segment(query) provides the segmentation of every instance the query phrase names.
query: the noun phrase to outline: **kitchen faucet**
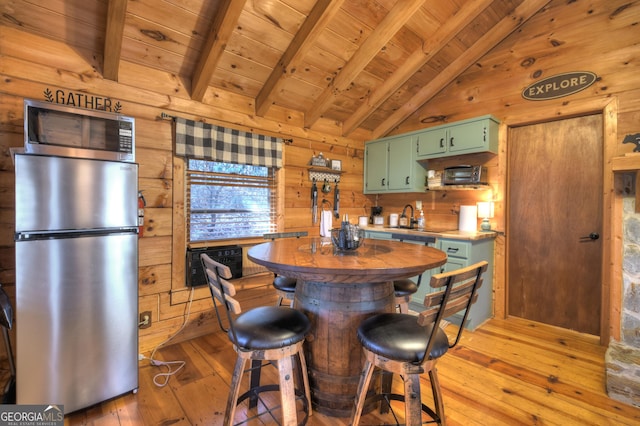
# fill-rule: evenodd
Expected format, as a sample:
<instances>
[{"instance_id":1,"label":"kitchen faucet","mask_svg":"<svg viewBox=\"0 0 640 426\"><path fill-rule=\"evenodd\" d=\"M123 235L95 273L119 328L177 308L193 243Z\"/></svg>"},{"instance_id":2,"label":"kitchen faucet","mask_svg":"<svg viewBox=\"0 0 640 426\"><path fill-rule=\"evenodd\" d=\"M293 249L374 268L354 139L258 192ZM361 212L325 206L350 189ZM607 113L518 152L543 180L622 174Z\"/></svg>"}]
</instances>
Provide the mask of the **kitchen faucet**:
<instances>
[{"instance_id":1,"label":"kitchen faucet","mask_svg":"<svg viewBox=\"0 0 640 426\"><path fill-rule=\"evenodd\" d=\"M413 229L414 224L417 224L417 220L414 217L414 210L412 205L410 204L406 204L408 205L405 205L401 214L400 218L406 218L406 210L407 208L411 208L411 213L408 226L404 226L410 228L408 229Z\"/></svg>"}]
</instances>

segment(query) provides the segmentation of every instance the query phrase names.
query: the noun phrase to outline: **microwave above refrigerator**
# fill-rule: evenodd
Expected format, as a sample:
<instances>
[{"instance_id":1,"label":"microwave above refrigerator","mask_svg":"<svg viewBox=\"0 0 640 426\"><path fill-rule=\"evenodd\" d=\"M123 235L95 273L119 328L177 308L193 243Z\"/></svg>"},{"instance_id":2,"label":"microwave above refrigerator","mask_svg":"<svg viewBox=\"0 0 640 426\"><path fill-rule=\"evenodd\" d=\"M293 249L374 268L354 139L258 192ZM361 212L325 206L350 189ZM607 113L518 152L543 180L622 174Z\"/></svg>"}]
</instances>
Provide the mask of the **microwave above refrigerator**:
<instances>
[{"instance_id":1,"label":"microwave above refrigerator","mask_svg":"<svg viewBox=\"0 0 640 426\"><path fill-rule=\"evenodd\" d=\"M135 122L134 118L111 112L78 108L53 103L30 100L24 100L24 119L25 153L42 154L49 155L129 162L135 162Z\"/></svg>"}]
</instances>

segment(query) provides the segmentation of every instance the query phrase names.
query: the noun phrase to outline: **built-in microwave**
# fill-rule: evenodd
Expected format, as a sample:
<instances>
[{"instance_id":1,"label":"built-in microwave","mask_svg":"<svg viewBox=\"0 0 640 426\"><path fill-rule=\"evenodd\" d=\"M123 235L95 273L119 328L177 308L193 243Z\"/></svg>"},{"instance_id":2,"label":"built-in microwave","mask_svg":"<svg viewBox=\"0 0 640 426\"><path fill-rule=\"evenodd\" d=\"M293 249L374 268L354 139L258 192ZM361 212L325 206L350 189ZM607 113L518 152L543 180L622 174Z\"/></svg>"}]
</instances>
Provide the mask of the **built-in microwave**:
<instances>
[{"instance_id":1,"label":"built-in microwave","mask_svg":"<svg viewBox=\"0 0 640 426\"><path fill-rule=\"evenodd\" d=\"M486 183L486 168L481 166L463 165L446 168L443 175L443 184L448 185L482 184Z\"/></svg>"},{"instance_id":2,"label":"built-in microwave","mask_svg":"<svg viewBox=\"0 0 640 426\"><path fill-rule=\"evenodd\" d=\"M135 122L134 118L110 112L72 107L54 103L30 100L24 100L24 136L26 153L45 154L51 155L131 162L135 162Z\"/></svg>"}]
</instances>

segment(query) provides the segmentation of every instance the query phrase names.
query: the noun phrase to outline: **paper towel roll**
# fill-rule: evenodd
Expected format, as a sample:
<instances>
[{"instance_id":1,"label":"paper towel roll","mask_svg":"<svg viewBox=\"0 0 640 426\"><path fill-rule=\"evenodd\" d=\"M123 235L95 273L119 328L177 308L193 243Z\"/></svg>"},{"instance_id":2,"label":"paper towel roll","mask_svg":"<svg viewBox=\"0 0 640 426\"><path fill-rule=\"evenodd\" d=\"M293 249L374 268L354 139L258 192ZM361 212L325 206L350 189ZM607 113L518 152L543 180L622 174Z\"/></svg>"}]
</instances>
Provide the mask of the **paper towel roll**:
<instances>
[{"instance_id":1,"label":"paper towel roll","mask_svg":"<svg viewBox=\"0 0 640 426\"><path fill-rule=\"evenodd\" d=\"M459 223L459 231L476 232L477 230L477 206L473 205L473 206L460 206Z\"/></svg>"}]
</instances>

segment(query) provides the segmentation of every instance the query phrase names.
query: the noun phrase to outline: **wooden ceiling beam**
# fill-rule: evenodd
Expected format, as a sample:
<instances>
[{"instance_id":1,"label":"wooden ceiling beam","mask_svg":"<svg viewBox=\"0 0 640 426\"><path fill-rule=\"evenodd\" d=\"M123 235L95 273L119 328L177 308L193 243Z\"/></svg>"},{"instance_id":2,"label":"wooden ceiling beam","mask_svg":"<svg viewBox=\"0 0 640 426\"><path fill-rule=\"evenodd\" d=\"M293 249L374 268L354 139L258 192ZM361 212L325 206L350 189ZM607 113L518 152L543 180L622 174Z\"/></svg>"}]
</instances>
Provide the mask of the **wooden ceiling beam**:
<instances>
[{"instance_id":1,"label":"wooden ceiling beam","mask_svg":"<svg viewBox=\"0 0 640 426\"><path fill-rule=\"evenodd\" d=\"M206 41L204 47L195 67L191 82L191 96L193 100L202 101L209 85L213 74L235 27L246 2L246 0L225 0L221 1L212 24Z\"/></svg>"},{"instance_id":2,"label":"wooden ceiling beam","mask_svg":"<svg viewBox=\"0 0 640 426\"><path fill-rule=\"evenodd\" d=\"M127 0L109 0L108 4L107 19L105 37L103 64L103 77L110 80L117 81L118 77L119 67L127 6Z\"/></svg>"},{"instance_id":3,"label":"wooden ceiling beam","mask_svg":"<svg viewBox=\"0 0 640 426\"><path fill-rule=\"evenodd\" d=\"M344 2L344 0L318 0L289 45L279 61L272 71L265 84L256 98L256 114L259 116L264 116L277 97L279 92L284 85L287 78L293 75L299 67L300 64L329 22L333 18Z\"/></svg>"},{"instance_id":4,"label":"wooden ceiling beam","mask_svg":"<svg viewBox=\"0 0 640 426\"><path fill-rule=\"evenodd\" d=\"M416 12L423 4L425 0L399 0L354 54L314 103L314 107L305 113L305 127L310 128L334 102L336 97L346 90L359 74L375 57L379 52Z\"/></svg>"},{"instance_id":5,"label":"wooden ceiling beam","mask_svg":"<svg viewBox=\"0 0 640 426\"><path fill-rule=\"evenodd\" d=\"M420 89L415 95L374 129L371 135L375 138L382 137L409 117L439 92L459 75L471 66L484 55L541 9L548 4L551 0L524 0L517 8L506 16L491 29L480 38L468 49L425 86Z\"/></svg>"},{"instance_id":6,"label":"wooden ceiling beam","mask_svg":"<svg viewBox=\"0 0 640 426\"><path fill-rule=\"evenodd\" d=\"M458 12L444 23L433 35L423 42L422 48L414 51L406 61L386 80L366 97L354 113L343 122L343 136L347 136L359 127L367 118L435 55L444 47L461 31L486 9L494 0L473 0L465 4Z\"/></svg>"}]
</instances>

